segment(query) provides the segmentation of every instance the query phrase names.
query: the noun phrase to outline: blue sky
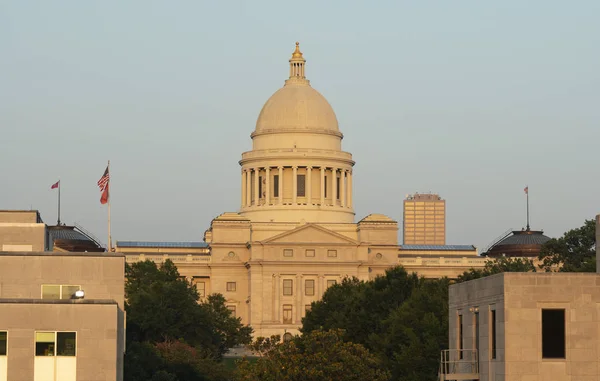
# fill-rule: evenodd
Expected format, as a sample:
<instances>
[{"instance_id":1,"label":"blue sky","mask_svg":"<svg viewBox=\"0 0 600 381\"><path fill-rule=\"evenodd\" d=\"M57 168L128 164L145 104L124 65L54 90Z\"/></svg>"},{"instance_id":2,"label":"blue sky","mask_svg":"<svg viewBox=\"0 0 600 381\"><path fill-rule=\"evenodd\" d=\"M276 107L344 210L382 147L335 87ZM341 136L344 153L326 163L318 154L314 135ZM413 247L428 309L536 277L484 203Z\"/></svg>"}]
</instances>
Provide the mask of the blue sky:
<instances>
[{"instance_id":1,"label":"blue sky","mask_svg":"<svg viewBox=\"0 0 600 381\"><path fill-rule=\"evenodd\" d=\"M95 1L0 1L0 209L39 209L47 224L56 221L56 193L49 188L60 177L62 185L62 221L79 223L106 241L106 208L100 205L96 182L111 159L113 240L200 240L212 217L239 209L240 155L251 148L250 136L263 103L284 83L295 41L299 41L307 61L307 78L333 105L345 136L343 147L355 156L355 208L358 220L370 213L383 213L401 221L403 196L416 192L437 192L447 200L447 243L485 245L507 229L525 226L525 184L530 186L532 227L556 237L600 212L599 142L600 138L599 1L443 1L309 1L298 2L270 1Z\"/></svg>"}]
</instances>

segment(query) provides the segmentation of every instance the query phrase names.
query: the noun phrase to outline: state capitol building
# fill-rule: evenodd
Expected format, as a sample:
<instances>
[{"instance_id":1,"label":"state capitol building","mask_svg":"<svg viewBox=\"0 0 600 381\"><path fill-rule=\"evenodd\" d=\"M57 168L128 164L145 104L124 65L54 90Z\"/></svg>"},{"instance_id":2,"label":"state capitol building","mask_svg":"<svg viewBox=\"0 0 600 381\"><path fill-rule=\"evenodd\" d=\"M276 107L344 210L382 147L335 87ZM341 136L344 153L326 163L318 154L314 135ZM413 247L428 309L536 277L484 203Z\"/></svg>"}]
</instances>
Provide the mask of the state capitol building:
<instances>
[{"instance_id":1,"label":"state capitol building","mask_svg":"<svg viewBox=\"0 0 600 381\"><path fill-rule=\"evenodd\" d=\"M482 266L485 260L477 256L475 247L468 245L398 245L398 222L382 214L371 214L356 222L353 201L353 155L342 149L343 136L333 109L323 95L313 88L306 76L306 62L297 43L289 63L289 76L284 85L267 100L258 117L255 130L251 134L252 150L241 154L241 195L239 212L226 212L214 219L204 235L204 242L153 242L117 241L116 251L125 253L129 263L147 259L159 262L169 258L176 264L181 275L195 283L202 297L214 292L224 294L229 309L245 323L252 326L257 336L297 334L303 317L313 301L319 300L327 288L347 277L369 280L391 267L401 265L426 277L455 276L470 268Z\"/></svg>"}]
</instances>

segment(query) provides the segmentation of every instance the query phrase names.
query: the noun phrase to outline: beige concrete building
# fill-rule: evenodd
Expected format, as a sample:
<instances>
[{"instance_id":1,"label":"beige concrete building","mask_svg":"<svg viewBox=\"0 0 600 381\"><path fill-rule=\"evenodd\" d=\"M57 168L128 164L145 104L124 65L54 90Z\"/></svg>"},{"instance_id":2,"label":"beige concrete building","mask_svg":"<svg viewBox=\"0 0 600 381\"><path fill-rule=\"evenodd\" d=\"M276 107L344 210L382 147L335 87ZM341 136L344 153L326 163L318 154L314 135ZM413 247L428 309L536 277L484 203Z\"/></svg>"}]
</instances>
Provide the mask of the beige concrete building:
<instances>
[{"instance_id":1,"label":"beige concrete building","mask_svg":"<svg viewBox=\"0 0 600 381\"><path fill-rule=\"evenodd\" d=\"M123 379L124 327L124 255L103 253L0 252L0 381L73 381L78 380L117 381Z\"/></svg>"},{"instance_id":2,"label":"beige concrete building","mask_svg":"<svg viewBox=\"0 0 600 381\"><path fill-rule=\"evenodd\" d=\"M600 379L600 275L593 273L505 273L450 286L449 295L449 350L442 352L441 380L457 380L478 379L484 381L595 381ZM595 218L597 222L596 241L600 243L600 215ZM600 247L596 246L597 264L600 260Z\"/></svg>"},{"instance_id":3,"label":"beige concrete building","mask_svg":"<svg viewBox=\"0 0 600 381\"><path fill-rule=\"evenodd\" d=\"M403 244L408 245L445 245L446 241L446 206L445 202L438 194L417 194L407 196L403 203L404 210L403 215Z\"/></svg>"},{"instance_id":4,"label":"beige concrete building","mask_svg":"<svg viewBox=\"0 0 600 381\"><path fill-rule=\"evenodd\" d=\"M231 311L253 327L257 336L297 334L303 317L313 301L319 300L327 288L346 277L368 280L399 264L428 277L455 276L472 267L482 267L485 260L476 256L477 252L473 246L458 248L438 247L434 250L420 249L400 258L402 249L398 243L398 223L383 214L371 214L355 223L353 190L354 162L351 154L342 149L342 135L334 111L325 98L313 88L306 76L306 62L297 44L289 63L289 77L281 88L268 99L258 117L255 130L251 134L253 150L243 153L240 162L241 187L239 212L224 213L214 219L204 235L204 242L181 243L117 242L115 250L126 253L128 263L146 259L160 262L168 258L174 260L181 274L196 283L202 294L223 293Z\"/></svg>"},{"instance_id":5,"label":"beige concrete building","mask_svg":"<svg viewBox=\"0 0 600 381\"><path fill-rule=\"evenodd\" d=\"M22 210L0 210L0 251L44 251L48 250L49 244L49 240L45 225L40 216L39 212L35 210L26 211Z\"/></svg>"}]
</instances>

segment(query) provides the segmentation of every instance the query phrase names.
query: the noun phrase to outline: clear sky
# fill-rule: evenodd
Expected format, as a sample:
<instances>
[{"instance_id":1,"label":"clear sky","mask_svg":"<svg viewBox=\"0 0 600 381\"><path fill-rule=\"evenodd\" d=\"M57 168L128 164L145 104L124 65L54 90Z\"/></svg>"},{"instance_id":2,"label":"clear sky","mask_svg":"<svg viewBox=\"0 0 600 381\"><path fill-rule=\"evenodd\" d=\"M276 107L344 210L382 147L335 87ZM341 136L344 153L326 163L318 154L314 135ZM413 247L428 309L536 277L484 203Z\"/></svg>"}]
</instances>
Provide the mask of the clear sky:
<instances>
[{"instance_id":1,"label":"clear sky","mask_svg":"<svg viewBox=\"0 0 600 381\"><path fill-rule=\"evenodd\" d=\"M0 209L39 209L45 222L56 222L56 193L49 186L61 178L63 222L78 222L106 242L106 207L100 205L96 183L111 159L113 240L201 240L210 220L222 212L238 210L240 201L240 155L251 148L250 136L263 103L284 83L295 41L299 41L307 62L307 78L332 103L345 137L342 145L356 160L354 197L357 220L370 213L383 213L402 221L402 200L407 193L435 191L447 200L447 241L451 244L474 244L481 248L510 227L519 229L525 225L525 184L530 190L532 227L555 237L600 213L600 1L360 1L42 1L5 0L0 2Z\"/></svg>"}]
</instances>

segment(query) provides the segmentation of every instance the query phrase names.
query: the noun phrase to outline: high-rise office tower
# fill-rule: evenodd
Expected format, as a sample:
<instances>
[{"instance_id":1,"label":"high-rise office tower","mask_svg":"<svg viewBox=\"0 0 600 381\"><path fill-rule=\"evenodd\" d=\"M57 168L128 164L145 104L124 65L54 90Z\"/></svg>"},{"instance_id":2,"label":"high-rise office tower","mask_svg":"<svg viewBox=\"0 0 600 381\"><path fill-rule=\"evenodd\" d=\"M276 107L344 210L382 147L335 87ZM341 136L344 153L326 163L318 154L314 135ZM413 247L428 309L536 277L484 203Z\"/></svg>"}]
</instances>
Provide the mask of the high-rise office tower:
<instances>
[{"instance_id":1,"label":"high-rise office tower","mask_svg":"<svg viewBox=\"0 0 600 381\"><path fill-rule=\"evenodd\" d=\"M408 245L445 245L445 201L437 194L416 194L412 195L408 195L404 202L403 227L403 244Z\"/></svg>"}]
</instances>

